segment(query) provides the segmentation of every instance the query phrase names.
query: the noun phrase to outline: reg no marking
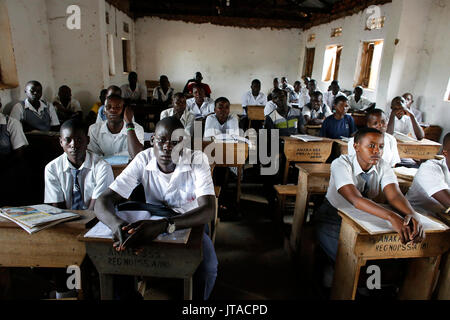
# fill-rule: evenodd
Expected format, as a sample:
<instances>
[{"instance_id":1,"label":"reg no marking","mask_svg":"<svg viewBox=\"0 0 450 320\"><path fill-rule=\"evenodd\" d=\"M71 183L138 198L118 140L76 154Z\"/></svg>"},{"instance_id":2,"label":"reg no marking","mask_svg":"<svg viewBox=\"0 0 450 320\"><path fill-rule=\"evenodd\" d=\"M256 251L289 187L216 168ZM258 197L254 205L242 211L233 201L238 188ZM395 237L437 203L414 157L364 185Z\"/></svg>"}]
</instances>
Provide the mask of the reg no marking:
<instances>
[{"instance_id":1,"label":"reg no marking","mask_svg":"<svg viewBox=\"0 0 450 320\"><path fill-rule=\"evenodd\" d=\"M182 315L200 315L207 316L212 318L217 315L228 317L228 316L239 315L266 315L268 310L266 305L242 305L228 304L223 307L209 306L195 306L191 304L182 308Z\"/></svg>"}]
</instances>

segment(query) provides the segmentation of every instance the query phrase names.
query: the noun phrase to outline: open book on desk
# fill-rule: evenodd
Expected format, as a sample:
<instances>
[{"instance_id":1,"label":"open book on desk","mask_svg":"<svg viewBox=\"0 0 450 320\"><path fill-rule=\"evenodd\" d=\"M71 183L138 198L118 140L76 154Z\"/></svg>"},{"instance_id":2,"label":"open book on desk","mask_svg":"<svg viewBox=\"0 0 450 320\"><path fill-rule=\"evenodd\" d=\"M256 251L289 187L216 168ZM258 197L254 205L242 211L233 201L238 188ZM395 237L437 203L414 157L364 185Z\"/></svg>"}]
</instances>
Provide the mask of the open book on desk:
<instances>
[{"instance_id":1,"label":"open book on desk","mask_svg":"<svg viewBox=\"0 0 450 320\"><path fill-rule=\"evenodd\" d=\"M399 132L395 131L394 132L394 136L398 141L406 143L409 142L418 142L418 140L414 138Z\"/></svg>"},{"instance_id":2,"label":"open book on desk","mask_svg":"<svg viewBox=\"0 0 450 320\"><path fill-rule=\"evenodd\" d=\"M394 168L394 172L397 176L409 181L413 181L414 178L418 170L419 169L414 168L400 167L396 168Z\"/></svg>"},{"instance_id":3,"label":"open book on desk","mask_svg":"<svg viewBox=\"0 0 450 320\"><path fill-rule=\"evenodd\" d=\"M224 134L221 134L214 136L214 141L221 142L230 143L243 142L248 144L251 149L253 146L252 142L248 139L244 137L238 136L240 135Z\"/></svg>"},{"instance_id":4,"label":"open book on desk","mask_svg":"<svg viewBox=\"0 0 450 320\"><path fill-rule=\"evenodd\" d=\"M303 141L306 142L322 141L323 139L323 138L315 136L307 135L291 135L292 138L298 139Z\"/></svg>"}]
</instances>

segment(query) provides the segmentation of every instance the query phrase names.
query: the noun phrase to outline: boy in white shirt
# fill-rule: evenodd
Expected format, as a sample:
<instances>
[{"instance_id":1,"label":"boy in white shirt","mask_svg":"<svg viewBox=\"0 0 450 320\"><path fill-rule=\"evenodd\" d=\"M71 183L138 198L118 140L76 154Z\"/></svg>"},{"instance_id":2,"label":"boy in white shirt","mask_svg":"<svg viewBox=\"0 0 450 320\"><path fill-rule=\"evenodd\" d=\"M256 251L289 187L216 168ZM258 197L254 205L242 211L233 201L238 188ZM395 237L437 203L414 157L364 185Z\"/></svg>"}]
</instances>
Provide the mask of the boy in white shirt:
<instances>
[{"instance_id":1,"label":"boy in white shirt","mask_svg":"<svg viewBox=\"0 0 450 320\"><path fill-rule=\"evenodd\" d=\"M89 133L90 141L88 146L88 150L103 157L116 156L128 156L132 159L143 149L144 139L144 129L138 124L133 122L133 113L130 107L124 108L124 101L120 96L114 95L106 97L105 106L105 111L107 120L99 123L94 124L89 127Z\"/></svg>"},{"instance_id":2,"label":"boy in white shirt","mask_svg":"<svg viewBox=\"0 0 450 320\"><path fill-rule=\"evenodd\" d=\"M334 110L334 100L339 96L343 96L347 97L346 96L343 92L340 91L339 81L335 80L331 82L330 87L331 90L324 93L323 96L324 103L332 110Z\"/></svg>"},{"instance_id":3,"label":"boy in white shirt","mask_svg":"<svg viewBox=\"0 0 450 320\"><path fill-rule=\"evenodd\" d=\"M265 106L267 102L267 98L265 94L261 91L261 84L260 80L256 79L254 79L251 83L251 90L245 93L242 98L242 105L244 113L244 115L247 115L247 106L250 105L258 105Z\"/></svg>"},{"instance_id":4,"label":"boy in white shirt","mask_svg":"<svg viewBox=\"0 0 450 320\"><path fill-rule=\"evenodd\" d=\"M421 208L424 214L434 214L446 212L449 213L450 203L450 174L449 170L450 166L450 133L447 133L443 142L443 151L444 159L440 160L433 159L427 161L421 165L414 178L413 183L406 196L412 205L418 209Z\"/></svg>"},{"instance_id":5,"label":"boy in white shirt","mask_svg":"<svg viewBox=\"0 0 450 320\"><path fill-rule=\"evenodd\" d=\"M370 107L371 103L367 98L363 96L363 89L360 85L354 88L354 93L348 97L350 110L357 111L361 111L365 110Z\"/></svg>"},{"instance_id":6,"label":"boy in white shirt","mask_svg":"<svg viewBox=\"0 0 450 320\"><path fill-rule=\"evenodd\" d=\"M189 111L195 115L196 119L202 118L206 118L210 114L214 112L214 102L212 99L205 96L205 91L202 86L194 85L193 89L193 93L194 97L186 101L187 107Z\"/></svg>"},{"instance_id":7,"label":"boy in white shirt","mask_svg":"<svg viewBox=\"0 0 450 320\"><path fill-rule=\"evenodd\" d=\"M412 107L414 100L413 95L410 93L406 93L401 96L405 99L406 103L406 107L413 113L416 118L417 122L422 123L423 119L422 112L417 109Z\"/></svg>"},{"instance_id":8,"label":"boy in white shirt","mask_svg":"<svg viewBox=\"0 0 450 320\"><path fill-rule=\"evenodd\" d=\"M302 114L305 120L305 124L314 125L318 125L322 124L324 120L328 117L332 115L331 109L327 105L323 103L323 96L320 91L316 91L311 95L310 102L303 107Z\"/></svg>"},{"instance_id":9,"label":"boy in white shirt","mask_svg":"<svg viewBox=\"0 0 450 320\"><path fill-rule=\"evenodd\" d=\"M82 110L80 104L78 100L72 98L71 89L66 85L64 85L59 88L58 93L53 102L53 104L56 109L57 114L59 119L61 123L73 117L77 117L80 120L82 120L82 114L83 116Z\"/></svg>"},{"instance_id":10,"label":"boy in white shirt","mask_svg":"<svg viewBox=\"0 0 450 320\"><path fill-rule=\"evenodd\" d=\"M337 253L341 219L337 212L337 208L354 207L390 222L395 230L399 235L401 242L405 244L411 241L417 243L423 241L425 234L417 214L400 191L397 180L392 168L382 158L384 142L383 134L378 130L371 128L364 128L356 132L354 146L356 152L355 156L343 155L331 163L331 176L325 200L315 216L317 235L321 246L329 257L334 261ZM371 200L377 197L381 190L383 192L389 204L403 215L400 215L379 205Z\"/></svg>"},{"instance_id":11,"label":"boy in white shirt","mask_svg":"<svg viewBox=\"0 0 450 320\"><path fill-rule=\"evenodd\" d=\"M147 100L147 90L142 86L138 82L138 76L136 72L129 72L128 79L129 83L125 84L120 87L122 93L122 97L127 103L145 103Z\"/></svg>"},{"instance_id":12,"label":"boy in white shirt","mask_svg":"<svg viewBox=\"0 0 450 320\"><path fill-rule=\"evenodd\" d=\"M178 118L184 126L185 130L188 135L193 135L193 125L195 120L195 116L186 108L186 98L184 94L178 91L173 97L173 107L165 110L161 112L160 118L161 120L167 117L174 116Z\"/></svg>"},{"instance_id":13,"label":"boy in white shirt","mask_svg":"<svg viewBox=\"0 0 450 320\"><path fill-rule=\"evenodd\" d=\"M205 225L214 219L215 211L215 192L208 160L205 154L200 151L191 151L181 145L182 139L183 126L179 120L173 117L169 117L158 121L155 130L155 134L152 138L153 148L146 149L138 155L116 179L109 188L97 201L95 207L95 212L98 218L111 229L117 241L113 246L118 252L129 248L137 248L142 245L151 243L161 233L171 233L178 229L182 229ZM176 216L159 220L141 221L130 224L118 217L115 212L115 205L128 198L132 192L141 183L145 192L146 202L155 205L162 205L178 213ZM202 240L203 260L199 267L194 275L194 297L207 300L213 288L217 274L217 259L213 245L209 236L205 233ZM173 162L172 153L179 155L179 161Z\"/></svg>"},{"instance_id":14,"label":"boy in white shirt","mask_svg":"<svg viewBox=\"0 0 450 320\"><path fill-rule=\"evenodd\" d=\"M215 100L215 113L207 117L205 125L205 129L204 138L208 138L213 137L217 135L223 134L234 135L239 135L239 127L238 120L236 116L232 114L230 116L230 103L228 99L224 97L221 97Z\"/></svg>"},{"instance_id":15,"label":"boy in white shirt","mask_svg":"<svg viewBox=\"0 0 450 320\"><path fill-rule=\"evenodd\" d=\"M398 151L396 138L386 132L387 128L386 118L384 112L380 109L374 109L369 111L367 115L367 127L376 129L384 134L384 143L383 154L382 159L392 167L401 162ZM356 153L354 147L354 137L351 137L348 143L348 155L353 157Z\"/></svg>"},{"instance_id":16,"label":"boy in white shirt","mask_svg":"<svg viewBox=\"0 0 450 320\"><path fill-rule=\"evenodd\" d=\"M114 180L113 172L110 165L99 156L86 150L90 138L86 134L84 126L77 120L72 119L63 123L60 130L60 144L64 151L62 155L50 162L45 168L45 203L55 206L62 209L82 210L86 209L93 210L96 199L101 195Z\"/></svg>"},{"instance_id":17,"label":"boy in white shirt","mask_svg":"<svg viewBox=\"0 0 450 320\"><path fill-rule=\"evenodd\" d=\"M166 107L172 103L174 89L170 87L170 83L167 76L165 75L161 75L159 81L160 85L154 89L153 94L153 101L164 107Z\"/></svg>"},{"instance_id":18,"label":"boy in white shirt","mask_svg":"<svg viewBox=\"0 0 450 320\"><path fill-rule=\"evenodd\" d=\"M393 135L395 131L399 132L403 134L411 136L421 141L424 137L424 132L414 115L406 106L406 100L402 97L399 96L394 98L391 103L391 113L389 119L387 130L389 134Z\"/></svg>"}]
</instances>

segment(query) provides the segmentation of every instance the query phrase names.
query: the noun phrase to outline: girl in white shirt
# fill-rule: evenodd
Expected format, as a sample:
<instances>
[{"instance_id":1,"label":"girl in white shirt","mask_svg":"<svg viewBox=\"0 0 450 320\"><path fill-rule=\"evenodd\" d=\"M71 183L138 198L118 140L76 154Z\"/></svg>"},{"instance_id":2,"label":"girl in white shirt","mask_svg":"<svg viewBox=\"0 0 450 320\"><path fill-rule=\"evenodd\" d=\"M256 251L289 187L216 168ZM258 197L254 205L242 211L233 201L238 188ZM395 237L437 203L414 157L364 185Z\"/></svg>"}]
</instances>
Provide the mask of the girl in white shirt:
<instances>
[{"instance_id":1,"label":"girl in white shirt","mask_svg":"<svg viewBox=\"0 0 450 320\"><path fill-rule=\"evenodd\" d=\"M215 100L215 106L214 111L215 113L207 117L205 125L205 132L204 137L206 138L215 136L221 134L235 135L239 135L239 128L238 119L234 115L230 115L230 103L228 99L223 97L221 97Z\"/></svg>"}]
</instances>

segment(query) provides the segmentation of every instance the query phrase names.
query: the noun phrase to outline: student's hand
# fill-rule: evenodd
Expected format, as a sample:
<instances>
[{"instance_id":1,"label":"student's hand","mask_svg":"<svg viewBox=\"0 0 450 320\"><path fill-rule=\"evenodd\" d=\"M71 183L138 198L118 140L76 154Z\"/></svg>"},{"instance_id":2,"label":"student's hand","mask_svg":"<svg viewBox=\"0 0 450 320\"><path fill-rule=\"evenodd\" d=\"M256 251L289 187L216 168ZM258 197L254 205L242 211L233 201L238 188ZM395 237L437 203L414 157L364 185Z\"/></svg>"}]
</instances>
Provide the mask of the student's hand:
<instances>
[{"instance_id":1,"label":"student's hand","mask_svg":"<svg viewBox=\"0 0 450 320\"><path fill-rule=\"evenodd\" d=\"M62 104L58 103L59 102L54 102L53 104L56 109L60 111L62 108L63 110Z\"/></svg>"},{"instance_id":2,"label":"student's hand","mask_svg":"<svg viewBox=\"0 0 450 320\"><path fill-rule=\"evenodd\" d=\"M125 108L124 115L124 121L127 123L131 123L133 118L134 114L132 107L128 106Z\"/></svg>"},{"instance_id":3,"label":"student's hand","mask_svg":"<svg viewBox=\"0 0 450 320\"><path fill-rule=\"evenodd\" d=\"M397 215L393 215L390 221L395 231L400 235L400 239L402 244L405 244L411 241L410 237L411 239L410 228L406 222L406 220L401 217Z\"/></svg>"},{"instance_id":4,"label":"student's hand","mask_svg":"<svg viewBox=\"0 0 450 320\"><path fill-rule=\"evenodd\" d=\"M165 232L166 228L166 221L162 219L163 220L146 220L138 221L127 226L125 226L125 230L129 236L125 241L122 246L123 250L128 247L134 247L134 248L145 240L146 242L154 239L160 234Z\"/></svg>"},{"instance_id":5,"label":"student's hand","mask_svg":"<svg viewBox=\"0 0 450 320\"><path fill-rule=\"evenodd\" d=\"M123 223L119 225L113 233L114 237L117 241L113 243L113 247L117 250L115 251L123 251L124 249L123 247L122 249L123 242L124 243L128 236L126 227L125 223Z\"/></svg>"},{"instance_id":6,"label":"student's hand","mask_svg":"<svg viewBox=\"0 0 450 320\"><path fill-rule=\"evenodd\" d=\"M425 238L425 232L423 226L420 222L417 213L412 213L414 214L408 215L406 216L404 220L405 220L405 224L408 224L412 230L411 231L410 238L409 240L415 242L413 243L418 243L422 242Z\"/></svg>"}]
</instances>

